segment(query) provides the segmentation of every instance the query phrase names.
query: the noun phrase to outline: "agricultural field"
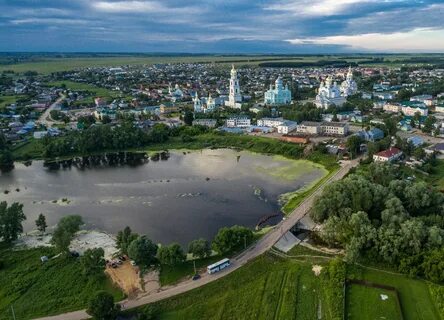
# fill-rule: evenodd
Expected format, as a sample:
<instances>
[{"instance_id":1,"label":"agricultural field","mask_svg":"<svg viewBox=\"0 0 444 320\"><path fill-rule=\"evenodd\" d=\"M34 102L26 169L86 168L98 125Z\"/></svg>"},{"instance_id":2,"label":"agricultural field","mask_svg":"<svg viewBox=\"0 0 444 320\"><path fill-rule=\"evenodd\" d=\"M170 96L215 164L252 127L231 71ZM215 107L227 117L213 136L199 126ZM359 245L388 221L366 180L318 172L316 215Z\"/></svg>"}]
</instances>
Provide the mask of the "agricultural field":
<instances>
[{"instance_id":1,"label":"agricultural field","mask_svg":"<svg viewBox=\"0 0 444 320\"><path fill-rule=\"evenodd\" d=\"M399 66L403 64L420 64L443 63L443 55L436 55L364 55L270 55L189 55L177 56L131 55L105 55L95 56L53 57L49 56L39 57L40 56L32 57L27 61L9 64L6 59L0 66L0 72L6 70L11 70L17 73L29 71L35 71L42 74L49 74L55 72L65 71L88 67L108 67L128 65L141 66L162 63L206 63L229 64L233 63L238 66L243 65L258 65L262 63L283 64L293 65L297 67L310 66L310 64L328 61L336 63L359 63L363 65L380 66Z\"/></svg>"},{"instance_id":2,"label":"agricultural field","mask_svg":"<svg viewBox=\"0 0 444 320\"><path fill-rule=\"evenodd\" d=\"M351 284L347 285L346 296L346 304L345 308L346 312L346 319L351 320L357 319L362 320L389 319L402 319L398 309L396 292L377 288L373 288L362 285L355 284Z\"/></svg>"},{"instance_id":3,"label":"agricultural field","mask_svg":"<svg viewBox=\"0 0 444 320\"><path fill-rule=\"evenodd\" d=\"M105 275L97 278L83 275L79 260L75 258L57 257L43 264L40 260L41 256L53 257L55 253L53 248L44 248L21 250L13 250L2 247L0 253L3 266L0 270L0 320L12 320L11 307L12 305L17 319L29 319L42 316L56 314L85 308L90 298L99 290L105 290L113 294L117 301L124 297L122 292L114 287Z\"/></svg>"}]
</instances>

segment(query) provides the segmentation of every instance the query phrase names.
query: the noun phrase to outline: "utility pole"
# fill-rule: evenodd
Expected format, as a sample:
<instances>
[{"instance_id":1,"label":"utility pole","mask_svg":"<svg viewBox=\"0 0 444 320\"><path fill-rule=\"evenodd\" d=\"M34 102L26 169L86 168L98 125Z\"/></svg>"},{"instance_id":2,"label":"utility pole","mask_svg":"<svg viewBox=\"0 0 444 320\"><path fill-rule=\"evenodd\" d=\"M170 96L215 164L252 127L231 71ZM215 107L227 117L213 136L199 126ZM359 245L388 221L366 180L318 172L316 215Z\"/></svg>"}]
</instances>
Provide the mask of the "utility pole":
<instances>
[{"instance_id":1,"label":"utility pole","mask_svg":"<svg viewBox=\"0 0 444 320\"><path fill-rule=\"evenodd\" d=\"M13 317L14 320L16 320L15 312L12 303L11 305L11 309Z\"/></svg>"},{"instance_id":2,"label":"utility pole","mask_svg":"<svg viewBox=\"0 0 444 320\"><path fill-rule=\"evenodd\" d=\"M244 249L246 249L246 234L244 237Z\"/></svg>"},{"instance_id":3,"label":"utility pole","mask_svg":"<svg viewBox=\"0 0 444 320\"><path fill-rule=\"evenodd\" d=\"M197 274L195 262L195 260L193 260L194 272L194 274Z\"/></svg>"}]
</instances>

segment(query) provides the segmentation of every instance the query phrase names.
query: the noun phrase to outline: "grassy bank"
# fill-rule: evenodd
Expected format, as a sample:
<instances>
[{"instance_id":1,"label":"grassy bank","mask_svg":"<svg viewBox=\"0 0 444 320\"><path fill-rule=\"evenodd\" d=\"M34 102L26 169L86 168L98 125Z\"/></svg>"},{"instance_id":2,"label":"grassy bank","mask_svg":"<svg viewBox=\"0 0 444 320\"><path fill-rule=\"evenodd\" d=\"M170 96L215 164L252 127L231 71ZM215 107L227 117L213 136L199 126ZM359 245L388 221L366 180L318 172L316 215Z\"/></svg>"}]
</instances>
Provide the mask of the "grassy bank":
<instances>
[{"instance_id":1,"label":"grassy bank","mask_svg":"<svg viewBox=\"0 0 444 320\"><path fill-rule=\"evenodd\" d=\"M316 259L301 262L295 259L282 259L269 254L265 254L223 278L202 287L172 298L147 306L138 309L138 311L149 310L154 307L158 314L158 319L299 319L331 319L337 307L337 301L333 306L327 296L342 296L343 287L328 287L324 274L327 262ZM376 271L348 265L347 270L347 278L361 279L387 285L394 286L399 292L403 315L405 320L422 319L440 320L437 310L437 306L429 294L428 284L424 281L412 279L406 276L389 274L383 271ZM384 301L380 300L380 294L386 294L385 290L374 289L368 290L354 287L346 292L347 300L354 305L347 304L345 312L349 314L345 319L353 320L364 319L360 310L372 310L371 314L385 316L385 319L399 319L391 299ZM312 270L314 263L323 267L320 276L316 276ZM309 255L319 255L317 251L304 248L302 253ZM371 307L387 302L380 310ZM436 285L438 289L443 287Z\"/></svg>"},{"instance_id":2,"label":"grassy bank","mask_svg":"<svg viewBox=\"0 0 444 320\"><path fill-rule=\"evenodd\" d=\"M123 294L113 286L106 276L98 277L84 276L78 258L59 257L42 264L39 257L46 255L51 258L56 252L51 248L41 248L16 251L3 247L0 251L0 256L5 266L0 270L0 319L12 319L10 306L13 305L17 319L29 319L37 317L56 314L85 308L89 299L99 290L105 290L112 293L116 300L123 299Z\"/></svg>"}]
</instances>

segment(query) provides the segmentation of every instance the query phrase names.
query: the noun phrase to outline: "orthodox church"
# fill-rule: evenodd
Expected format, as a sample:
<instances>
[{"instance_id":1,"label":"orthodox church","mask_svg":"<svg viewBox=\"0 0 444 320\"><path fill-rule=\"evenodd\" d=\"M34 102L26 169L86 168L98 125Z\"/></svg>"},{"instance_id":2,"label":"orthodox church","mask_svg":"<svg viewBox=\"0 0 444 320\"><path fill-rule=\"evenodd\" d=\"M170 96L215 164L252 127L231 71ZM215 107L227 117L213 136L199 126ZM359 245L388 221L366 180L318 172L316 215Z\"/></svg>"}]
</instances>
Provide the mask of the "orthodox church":
<instances>
[{"instance_id":1,"label":"orthodox church","mask_svg":"<svg viewBox=\"0 0 444 320\"><path fill-rule=\"evenodd\" d=\"M199 98L197 92L193 100L194 106L194 112L199 113L201 112L206 113L214 111L217 108L215 99L213 99L210 93L207 99L201 99Z\"/></svg>"},{"instance_id":2,"label":"orthodox church","mask_svg":"<svg viewBox=\"0 0 444 320\"><path fill-rule=\"evenodd\" d=\"M229 89L229 97L228 101L225 102L225 105L232 108L236 108L240 109L241 108L242 96L240 92L240 87L236 69L234 68L234 64L232 65Z\"/></svg>"},{"instance_id":3,"label":"orthodox church","mask_svg":"<svg viewBox=\"0 0 444 320\"><path fill-rule=\"evenodd\" d=\"M267 105L282 105L291 103L291 92L288 88L288 84L286 84L284 88L283 83L281 77L279 76L276 80L274 90L272 84L270 84L270 87L268 91L266 91L264 98L264 103Z\"/></svg>"},{"instance_id":4,"label":"orthodox church","mask_svg":"<svg viewBox=\"0 0 444 320\"><path fill-rule=\"evenodd\" d=\"M346 76L346 80L342 82L341 87L341 92L342 96L347 97L356 94L358 90L356 82L353 79L353 73L351 67L350 67Z\"/></svg>"},{"instance_id":5,"label":"orthodox church","mask_svg":"<svg viewBox=\"0 0 444 320\"><path fill-rule=\"evenodd\" d=\"M321 82L315 101L316 107L326 109L332 105L340 107L346 102L346 98L351 95L354 95L358 90L356 82L353 79L353 75L352 71L350 67L346 77L346 80L341 83L341 86L338 86L337 81L333 82L332 76L328 76L325 82Z\"/></svg>"}]
</instances>

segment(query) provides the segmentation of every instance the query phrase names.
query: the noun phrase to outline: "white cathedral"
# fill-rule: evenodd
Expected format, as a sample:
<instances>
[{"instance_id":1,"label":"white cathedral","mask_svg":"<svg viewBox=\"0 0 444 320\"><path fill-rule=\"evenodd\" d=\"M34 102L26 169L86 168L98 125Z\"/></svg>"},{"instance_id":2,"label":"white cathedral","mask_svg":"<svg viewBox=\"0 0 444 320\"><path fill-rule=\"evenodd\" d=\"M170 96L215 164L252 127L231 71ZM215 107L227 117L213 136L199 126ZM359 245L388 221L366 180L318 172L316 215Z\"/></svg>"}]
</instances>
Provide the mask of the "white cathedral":
<instances>
[{"instance_id":1,"label":"white cathedral","mask_svg":"<svg viewBox=\"0 0 444 320\"><path fill-rule=\"evenodd\" d=\"M325 82L321 82L315 101L316 107L326 109L332 105L339 107L343 105L346 101L347 97L356 93L358 89L356 83L353 79L353 75L351 66L346 76L346 80L342 82L341 87L338 86L336 80L334 83L331 76L328 76Z\"/></svg>"},{"instance_id":2,"label":"white cathedral","mask_svg":"<svg viewBox=\"0 0 444 320\"><path fill-rule=\"evenodd\" d=\"M241 103L242 101L242 96L240 92L240 87L236 69L235 70L234 65L233 63L231 71L230 84L229 93L229 97L228 101L225 101L225 106L229 106L228 107L240 109L242 105Z\"/></svg>"},{"instance_id":3,"label":"white cathedral","mask_svg":"<svg viewBox=\"0 0 444 320\"><path fill-rule=\"evenodd\" d=\"M275 85L274 90L272 84L270 84L270 88L269 90L265 92L264 99L264 103L268 105L282 105L291 103L291 92L288 88L288 84L286 84L284 88L282 80L280 76L279 75L275 82Z\"/></svg>"},{"instance_id":4,"label":"white cathedral","mask_svg":"<svg viewBox=\"0 0 444 320\"><path fill-rule=\"evenodd\" d=\"M201 112L206 113L214 111L217 108L215 99L213 99L210 93L207 99L203 99L204 101L198 97L198 96L197 92L194 98L193 97L194 108L194 112L199 113Z\"/></svg>"}]
</instances>

